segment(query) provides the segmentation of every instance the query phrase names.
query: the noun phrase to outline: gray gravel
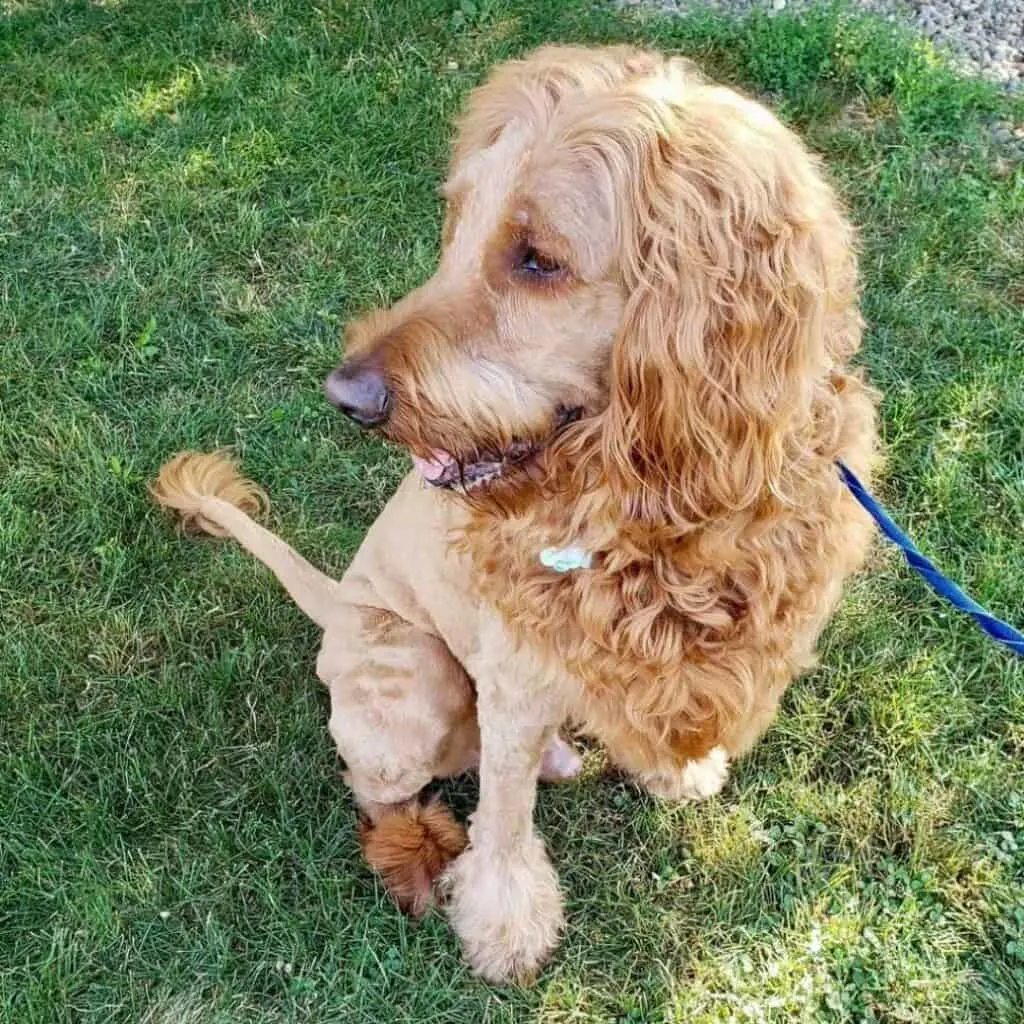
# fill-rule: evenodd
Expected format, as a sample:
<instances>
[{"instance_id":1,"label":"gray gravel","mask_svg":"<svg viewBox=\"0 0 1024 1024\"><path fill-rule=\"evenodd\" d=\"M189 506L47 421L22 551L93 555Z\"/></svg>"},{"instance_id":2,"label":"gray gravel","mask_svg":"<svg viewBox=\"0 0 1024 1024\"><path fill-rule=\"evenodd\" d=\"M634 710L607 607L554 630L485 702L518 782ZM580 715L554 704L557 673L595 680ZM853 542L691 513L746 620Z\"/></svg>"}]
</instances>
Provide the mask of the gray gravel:
<instances>
[{"instance_id":1,"label":"gray gravel","mask_svg":"<svg viewBox=\"0 0 1024 1024\"><path fill-rule=\"evenodd\" d=\"M969 74L978 74L1002 84L1011 90L1024 92L1024 0L872 0L855 0L857 6L914 26L940 49L948 51L959 68ZM770 12L806 9L814 5L815 0L618 0L622 7L641 7L672 13L682 13L708 7L744 14L758 8Z\"/></svg>"}]
</instances>

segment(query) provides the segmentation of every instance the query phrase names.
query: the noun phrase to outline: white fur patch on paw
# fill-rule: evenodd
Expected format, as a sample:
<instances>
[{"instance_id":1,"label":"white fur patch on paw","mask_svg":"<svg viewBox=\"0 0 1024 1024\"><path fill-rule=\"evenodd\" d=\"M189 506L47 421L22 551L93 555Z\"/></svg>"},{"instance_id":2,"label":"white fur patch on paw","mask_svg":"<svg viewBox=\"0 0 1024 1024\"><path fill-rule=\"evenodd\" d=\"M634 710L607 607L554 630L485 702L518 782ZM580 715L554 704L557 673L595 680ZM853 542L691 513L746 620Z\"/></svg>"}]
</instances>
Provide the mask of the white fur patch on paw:
<instances>
[{"instance_id":1,"label":"white fur patch on paw","mask_svg":"<svg viewBox=\"0 0 1024 1024\"><path fill-rule=\"evenodd\" d=\"M689 761L682 770L674 773L658 772L644 773L637 778L640 783L652 796L678 802L695 802L707 799L719 793L727 782L729 766L728 757L723 747L715 747L702 758Z\"/></svg>"},{"instance_id":2,"label":"white fur patch on paw","mask_svg":"<svg viewBox=\"0 0 1024 1024\"><path fill-rule=\"evenodd\" d=\"M727 782L729 766L728 758L723 747L714 747L705 757L688 762L683 770L680 786L680 798L695 801L700 801L711 797L719 793Z\"/></svg>"},{"instance_id":3,"label":"white fur patch on paw","mask_svg":"<svg viewBox=\"0 0 1024 1024\"><path fill-rule=\"evenodd\" d=\"M549 743L544 752L540 770L540 779L545 782L554 783L571 780L580 773L583 763L582 759L576 751L560 736L556 734Z\"/></svg>"}]
</instances>

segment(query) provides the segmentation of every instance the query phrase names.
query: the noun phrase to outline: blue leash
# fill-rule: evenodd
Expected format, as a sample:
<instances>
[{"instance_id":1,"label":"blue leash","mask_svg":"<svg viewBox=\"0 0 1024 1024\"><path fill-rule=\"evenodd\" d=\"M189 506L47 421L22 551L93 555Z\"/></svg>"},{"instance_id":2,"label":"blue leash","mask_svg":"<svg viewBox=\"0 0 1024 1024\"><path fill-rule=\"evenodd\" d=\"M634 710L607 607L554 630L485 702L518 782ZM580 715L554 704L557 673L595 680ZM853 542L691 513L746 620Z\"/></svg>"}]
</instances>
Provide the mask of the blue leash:
<instances>
[{"instance_id":1,"label":"blue leash","mask_svg":"<svg viewBox=\"0 0 1024 1024\"><path fill-rule=\"evenodd\" d=\"M945 598L957 608L970 614L983 631L1019 655L1024 656L1024 635L1008 624L997 618L968 596L954 583L939 571L929 559L924 556L844 463L837 460L837 465L841 478L854 496L872 517L884 534L902 550L907 562L929 585L936 593Z\"/></svg>"}]
</instances>

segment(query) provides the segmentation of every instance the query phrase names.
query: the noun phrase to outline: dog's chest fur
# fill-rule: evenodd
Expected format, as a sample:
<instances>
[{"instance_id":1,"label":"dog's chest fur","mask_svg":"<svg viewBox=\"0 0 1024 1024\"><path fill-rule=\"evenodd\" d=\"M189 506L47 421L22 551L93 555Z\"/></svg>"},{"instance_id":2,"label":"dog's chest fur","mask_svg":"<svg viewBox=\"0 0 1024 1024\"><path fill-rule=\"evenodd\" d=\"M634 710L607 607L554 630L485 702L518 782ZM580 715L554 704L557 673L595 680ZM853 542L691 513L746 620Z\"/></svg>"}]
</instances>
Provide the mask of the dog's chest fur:
<instances>
[{"instance_id":1,"label":"dog's chest fur","mask_svg":"<svg viewBox=\"0 0 1024 1024\"><path fill-rule=\"evenodd\" d=\"M591 566L560 571L543 563L540 553L546 548L577 544L585 548L590 538L567 537L564 524L544 524L480 517L470 522L462 540L475 568L474 582L483 597L498 608L514 632L526 641L549 651L591 692L600 693L644 677L649 681L672 671L681 658L707 658L719 646L735 638L747 615L746 601L740 587L708 570L676 571L674 585L666 589L664 575L665 558L627 560L618 551L594 547Z\"/></svg>"}]
</instances>

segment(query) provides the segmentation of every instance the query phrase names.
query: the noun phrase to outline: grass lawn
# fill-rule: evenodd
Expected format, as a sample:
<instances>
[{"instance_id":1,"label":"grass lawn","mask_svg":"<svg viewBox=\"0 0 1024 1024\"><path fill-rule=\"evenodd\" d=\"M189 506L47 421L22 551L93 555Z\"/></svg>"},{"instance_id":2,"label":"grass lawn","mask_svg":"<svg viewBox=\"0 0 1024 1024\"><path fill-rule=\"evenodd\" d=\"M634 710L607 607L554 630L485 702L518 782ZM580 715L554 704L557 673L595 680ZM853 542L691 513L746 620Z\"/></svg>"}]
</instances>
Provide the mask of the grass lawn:
<instances>
[{"instance_id":1,"label":"grass lawn","mask_svg":"<svg viewBox=\"0 0 1024 1024\"><path fill-rule=\"evenodd\" d=\"M926 50L893 38L885 25L836 19L648 20L620 16L586 1L323 0L1 2L0 27L0 1021L65 1022L578 1022L843 1021L1020 1023L1024 1010L1024 668L939 603L883 549L853 585L824 644L822 668L792 689L776 726L718 799L694 809L667 809L604 777L596 749L580 786L542 792L539 817L567 891L570 928L558 956L532 991L492 990L470 978L442 919L411 926L394 912L358 857L352 808L335 763L313 664L317 636L266 572L230 545L182 541L147 501L143 484L172 451L231 444L275 500L274 526L317 563L339 574L406 464L402 456L344 426L321 398L321 379L337 357L340 326L357 310L394 298L428 274L438 242L440 182L453 114L490 64L544 40L639 40L692 54L720 78L764 96L824 155L863 235L867 365L882 390L888 466L879 490L926 550L999 615L1024 623L1024 166L992 139L993 122L1024 119L1024 108L949 75ZM473 806L472 782L453 788L460 810Z\"/></svg>"}]
</instances>

